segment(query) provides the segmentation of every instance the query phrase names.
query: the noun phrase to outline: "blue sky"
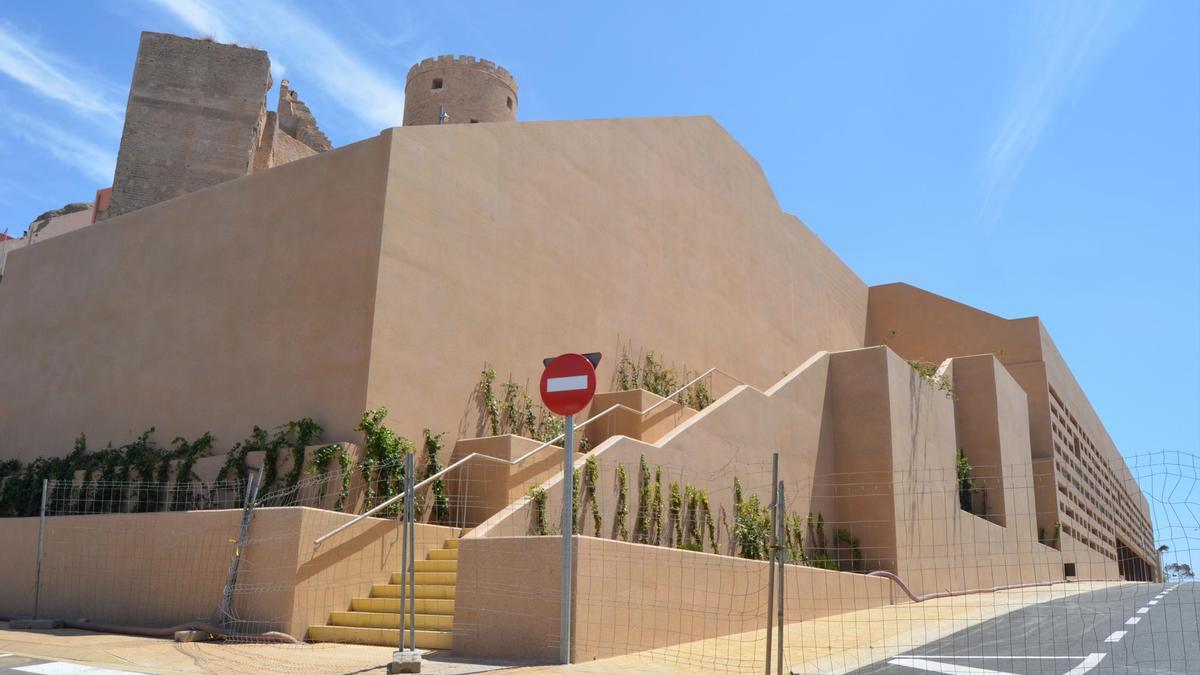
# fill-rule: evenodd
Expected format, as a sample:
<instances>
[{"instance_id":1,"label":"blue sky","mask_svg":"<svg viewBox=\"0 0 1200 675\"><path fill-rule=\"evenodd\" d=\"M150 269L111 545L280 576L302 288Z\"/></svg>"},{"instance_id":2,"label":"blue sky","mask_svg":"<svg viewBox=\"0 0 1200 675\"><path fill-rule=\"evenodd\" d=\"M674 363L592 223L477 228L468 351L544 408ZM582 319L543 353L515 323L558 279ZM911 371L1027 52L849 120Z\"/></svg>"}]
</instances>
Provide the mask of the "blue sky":
<instances>
[{"instance_id":1,"label":"blue sky","mask_svg":"<svg viewBox=\"0 0 1200 675\"><path fill-rule=\"evenodd\" d=\"M870 284L902 280L1007 317L1040 314L1124 453L1200 449L1200 2L1031 2L781 3L748 11L735 3L468 3L375 1L346 3L221 0L104 0L89 3L10 0L0 10L0 227L18 234L39 212L90 197L110 181L139 30L213 36L269 50L277 79L288 77L336 145L349 143L400 123L406 68L423 56L462 52L492 59L514 71L521 85L520 117L525 120L709 114L759 159L785 210L797 214Z\"/></svg>"}]
</instances>

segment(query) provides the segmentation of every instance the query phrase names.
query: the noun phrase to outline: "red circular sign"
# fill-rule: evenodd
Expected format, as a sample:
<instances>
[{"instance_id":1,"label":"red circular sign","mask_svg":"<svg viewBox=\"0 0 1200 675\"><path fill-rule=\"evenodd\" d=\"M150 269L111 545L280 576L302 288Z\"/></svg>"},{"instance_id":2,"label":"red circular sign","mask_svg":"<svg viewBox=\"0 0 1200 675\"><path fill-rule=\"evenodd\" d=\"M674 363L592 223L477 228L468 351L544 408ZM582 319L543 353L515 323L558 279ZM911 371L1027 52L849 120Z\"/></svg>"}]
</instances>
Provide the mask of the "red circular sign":
<instances>
[{"instance_id":1,"label":"red circular sign","mask_svg":"<svg viewBox=\"0 0 1200 675\"><path fill-rule=\"evenodd\" d=\"M547 408L557 414L564 416L573 415L584 409L590 402L595 392L596 384L595 369L589 360L581 354L567 353L557 357L547 365L541 377L540 386L541 399Z\"/></svg>"}]
</instances>

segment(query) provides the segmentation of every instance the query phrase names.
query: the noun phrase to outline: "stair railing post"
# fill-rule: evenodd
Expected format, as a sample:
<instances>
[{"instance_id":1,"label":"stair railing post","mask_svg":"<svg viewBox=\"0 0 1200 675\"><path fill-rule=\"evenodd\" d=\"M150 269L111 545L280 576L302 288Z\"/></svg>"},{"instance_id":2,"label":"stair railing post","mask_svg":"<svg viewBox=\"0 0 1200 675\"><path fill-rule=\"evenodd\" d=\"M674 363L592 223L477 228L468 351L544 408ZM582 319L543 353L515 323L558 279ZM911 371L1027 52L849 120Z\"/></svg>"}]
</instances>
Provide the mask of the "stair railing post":
<instances>
[{"instance_id":1,"label":"stair railing post","mask_svg":"<svg viewBox=\"0 0 1200 675\"><path fill-rule=\"evenodd\" d=\"M407 505L408 496L406 493L401 504L401 508L397 515L397 520L401 541L400 587L399 638L398 650L402 652L405 650L405 641L404 618L406 612L407 590L408 538ZM405 484L407 485L407 478Z\"/></svg>"},{"instance_id":2,"label":"stair railing post","mask_svg":"<svg viewBox=\"0 0 1200 675\"><path fill-rule=\"evenodd\" d=\"M409 572L410 598L409 625L410 649L416 651L415 638L415 496L413 492L415 482L414 477L414 453L409 451L406 455L406 511L405 516L408 534Z\"/></svg>"}]
</instances>

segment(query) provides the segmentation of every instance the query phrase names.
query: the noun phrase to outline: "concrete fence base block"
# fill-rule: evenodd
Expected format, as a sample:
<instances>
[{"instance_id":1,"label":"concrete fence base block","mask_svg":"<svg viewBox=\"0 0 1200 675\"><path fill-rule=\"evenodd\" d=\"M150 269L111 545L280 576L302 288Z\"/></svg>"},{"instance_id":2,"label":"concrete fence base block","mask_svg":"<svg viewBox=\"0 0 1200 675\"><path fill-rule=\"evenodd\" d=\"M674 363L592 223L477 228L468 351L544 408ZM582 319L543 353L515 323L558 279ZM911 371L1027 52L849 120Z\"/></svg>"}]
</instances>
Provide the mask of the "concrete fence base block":
<instances>
[{"instance_id":1,"label":"concrete fence base block","mask_svg":"<svg viewBox=\"0 0 1200 675\"><path fill-rule=\"evenodd\" d=\"M198 630L182 630L174 632L174 640L177 642L202 642L211 640L209 632Z\"/></svg>"},{"instance_id":2,"label":"concrete fence base block","mask_svg":"<svg viewBox=\"0 0 1200 675\"><path fill-rule=\"evenodd\" d=\"M421 673L421 652L414 650L394 651L392 659L388 666L388 673Z\"/></svg>"},{"instance_id":3,"label":"concrete fence base block","mask_svg":"<svg viewBox=\"0 0 1200 675\"><path fill-rule=\"evenodd\" d=\"M44 630L60 628L62 623L58 620L44 619L26 619L22 620L12 620L9 625L10 629L21 630Z\"/></svg>"}]
</instances>

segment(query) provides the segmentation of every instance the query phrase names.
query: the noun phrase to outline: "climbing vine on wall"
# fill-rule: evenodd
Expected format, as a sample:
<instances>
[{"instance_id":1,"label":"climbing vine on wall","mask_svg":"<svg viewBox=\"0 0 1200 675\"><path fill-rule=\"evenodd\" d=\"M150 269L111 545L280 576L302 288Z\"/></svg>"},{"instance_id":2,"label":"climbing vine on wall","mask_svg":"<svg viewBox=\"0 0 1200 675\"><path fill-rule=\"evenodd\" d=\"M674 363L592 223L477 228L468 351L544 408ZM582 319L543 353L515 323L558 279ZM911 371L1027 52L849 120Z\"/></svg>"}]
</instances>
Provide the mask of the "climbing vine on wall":
<instances>
[{"instance_id":1,"label":"climbing vine on wall","mask_svg":"<svg viewBox=\"0 0 1200 675\"><path fill-rule=\"evenodd\" d=\"M600 537L602 533L602 517L596 491L596 484L599 474L598 463L594 455L588 455L585 461L583 476L585 498L590 499L590 507L594 529L594 536Z\"/></svg>"},{"instance_id":2,"label":"climbing vine on wall","mask_svg":"<svg viewBox=\"0 0 1200 675\"><path fill-rule=\"evenodd\" d=\"M622 541L629 541L629 532L627 526L628 505L627 504L628 492L627 473L623 464L618 463L616 469L616 478L618 495L615 513L616 527L616 534L618 539Z\"/></svg>"},{"instance_id":3,"label":"climbing vine on wall","mask_svg":"<svg viewBox=\"0 0 1200 675\"><path fill-rule=\"evenodd\" d=\"M509 379L501 385L504 393L503 400L497 399L495 392L496 373L489 367L482 371L478 386L483 415L489 435L511 434L548 442L559 437L564 431L563 420L532 400L524 386ZM564 441L560 438L556 444L561 447Z\"/></svg>"},{"instance_id":4,"label":"climbing vine on wall","mask_svg":"<svg viewBox=\"0 0 1200 675\"><path fill-rule=\"evenodd\" d=\"M623 345L618 359L613 378L614 387L621 392L641 388L663 397L673 395L680 386L695 379L700 374L685 369L684 381L681 382L674 368L665 364L655 351L648 351L638 356L633 355L630 345ZM706 379L699 379L685 390L676 395L677 402L697 410L702 410L713 402Z\"/></svg>"},{"instance_id":5,"label":"climbing vine on wall","mask_svg":"<svg viewBox=\"0 0 1200 675\"><path fill-rule=\"evenodd\" d=\"M634 529L634 543L650 543L652 493L650 489L650 470L644 454L639 457L638 490L638 505Z\"/></svg>"},{"instance_id":6,"label":"climbing vine on wall","mask_svg":"<svg viewBox=\"0 0 1200 675\"><path fill-rule=\"evenodd\" d=\"M378 504L401 493L404 479L403 457L407 453L412 452L413 446L409 440L396 434L382 423L388 414L386 406L364 412L356 429L364 434L364 458L358 467L366 484L364 508L370 508L376 505L376 486L380 492ZM393 516L399 513L399 504L395 503L385 511Z\"/></svg>"},{"instance_id":7,"label":"climbing vine on wall","mask_svg":"<svg viewBox=\"0 0 1200 675\"><path fill-rule=\"evenodd\" d=\"M530 488L527 494L531 501L532 506L531 525L531 529L534 535L542 536L555 534L547 519L546 509L548 498L547 490L541 486Z\"/></svg>"},{"instance_id":8,"label":"climbing vine on wall","mask_svg":"<svg viewBox=\"0 0 1200 675\"><path fill-rule=\"evenodd\" d=\"M434 476L443 469L438 458L442 448L442 439L445 432L433 435L427 427L423 432L423 445L426 456L425 471L425 479ZM430 516L430 522L436 524L442 524L449 521L449 507L444 478L440 477L433 480L430 486L430 490L433 500Z\"/></svg>"}]
</instances>

